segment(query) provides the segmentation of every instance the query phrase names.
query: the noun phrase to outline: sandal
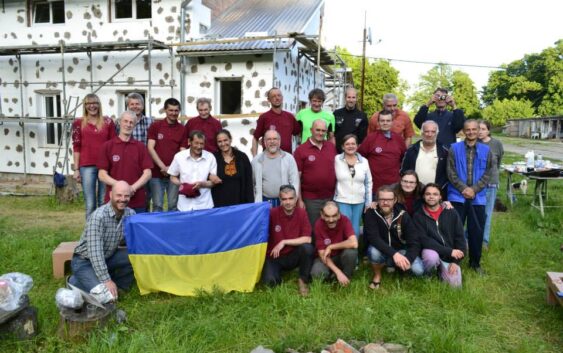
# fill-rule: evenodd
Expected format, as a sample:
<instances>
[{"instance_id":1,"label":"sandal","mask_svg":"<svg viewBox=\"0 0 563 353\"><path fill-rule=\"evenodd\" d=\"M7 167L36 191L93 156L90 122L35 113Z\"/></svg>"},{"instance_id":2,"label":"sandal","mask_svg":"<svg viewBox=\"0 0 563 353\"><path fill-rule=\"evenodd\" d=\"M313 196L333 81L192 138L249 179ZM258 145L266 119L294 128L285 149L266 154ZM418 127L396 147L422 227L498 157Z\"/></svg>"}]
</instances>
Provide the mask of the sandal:
<instances>
[{"instance_id":1,"label":"sandal","mask_svg":"<svg viewBox=\"0 0 563 353\"><path fill-rule=\"evenodd\" d=\"M368 287L373 290L378 290L380 287L381 282L379 282L371 281Z\"/></svg>"}]
</instances>

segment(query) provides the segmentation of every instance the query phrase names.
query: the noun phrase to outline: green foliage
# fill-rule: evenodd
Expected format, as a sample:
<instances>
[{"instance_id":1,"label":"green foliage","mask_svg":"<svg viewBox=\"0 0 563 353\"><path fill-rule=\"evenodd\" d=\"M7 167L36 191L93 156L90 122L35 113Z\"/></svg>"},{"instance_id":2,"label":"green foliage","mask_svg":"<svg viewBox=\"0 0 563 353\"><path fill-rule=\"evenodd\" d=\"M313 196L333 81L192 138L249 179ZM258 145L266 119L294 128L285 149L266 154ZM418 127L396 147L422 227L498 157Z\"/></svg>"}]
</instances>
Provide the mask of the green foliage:
<instances>
[{"instance_id":1,"label":"green foliage","mask_svg":"<svg viewBox=\"0 0 563 353\"><path fill-rule=\"evenodd\" d=\"M534 113L543 116L557 115L563 113L563 40L559 40L554 47L545 48L541 53L527 54L523 58L506 65L504 70L495 71L491 73L487 84L483 89L482 99L486 105L492 105L495 100L503 101L507 99L512 100L529 101L534 109Z\"/></svg>"},{"instance_id":2,"label":"green foliage","mask_svg":"<svg viewBox=\"0 0 563 353\"><path fill-rule=\"evenodd\" d=\"M408 84L403 80L399 80L399 71L393 67L388 61L382 60L372 60L366 59L364 90L364 110L369 117L373 113L382 109L382 96L387 93L395 93L399 99L399 104L404 103L405 93L408 89ZM361 94L361 84L362 62L362 58L350 54L345 48L337 48L338 53L352 70L355 88L358 90L358 103L359 105Z\"/></svg>"},{"instance_id":3,"label":"green foliage","mask_svg":"<svg viewBox=\"0 0 563 353\"><path fill-rule=\"evenodd\" d=\"M534 116L534 109L531 102L526 100L519 100L515 98L510 99L495 100L488 106L484 108L482 114L484 119L490 121L493 126L503 126L508 119L527 118Z\"/></svg>"},{"instance_id":4,"label":"green foliage","mask_svg":"<svg viewBox=\"0 0 563 353\"><path fill-rule=\"evenodd\" d=\"M438 87L447 89L454 98L458 108L464 110L466 117L477 119L481 117L479 100L477 95L477 91L473 82L467 73L458 70L454 71L449 65L443 64L438 64L425 74L421 75L419 82L414 93L408 100L408 101L415 113L421 105L425 105Z\"/></svg>"}]
</instances>

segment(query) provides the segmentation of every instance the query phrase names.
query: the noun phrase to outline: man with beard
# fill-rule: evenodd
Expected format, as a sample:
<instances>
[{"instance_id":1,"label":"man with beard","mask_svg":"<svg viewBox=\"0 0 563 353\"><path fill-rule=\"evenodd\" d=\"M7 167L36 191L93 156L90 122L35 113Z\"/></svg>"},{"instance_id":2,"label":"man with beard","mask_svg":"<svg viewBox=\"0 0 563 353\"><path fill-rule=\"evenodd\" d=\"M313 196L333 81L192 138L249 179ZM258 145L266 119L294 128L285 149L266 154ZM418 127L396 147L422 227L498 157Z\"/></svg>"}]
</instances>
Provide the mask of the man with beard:
<instances>
[{"instance_id":1,"label":"man with beard","mask_svg":"<svg viewBox=\"0 0 563 353\"><path fill-rule=\"evenodd\" d=\"M266 131L271 130L277 131L281 137L281 149L288 153L292 153L292 137L301 134L301 127L297 122L294 116L289 112L282 110L283 102L283 96L281 91L278 87L274 87L267 91L267 98L271 108L270 110L260 115L258 119L256 128L253 135L251 151L253 157L257 155L259 139L262 139ZM265 146L264 140L262 141L263 148Z\"/></svg>"},{"instance_id":2,"label":"man with beard","mask_svg":"<svg viewBox=\"0 0 563 353\"><path fill-rule=\"evenodd\" d=\"M438 124L431 120L423 122L421 129L421 133L422 139L409 147L406 152L401 167L401 173L410 170L415 170L421 183L425 184L432 183L436 183L445 189L447 182L447 163L448 151L441 143L437 143L437 135L439 131Z\"/></svg>"},{"instance_id":3,"label":"man with beard","mask_svg":"<svg viewBox=\"0 0 563 353\"><path fill-rule=\"evenodd\" d=\"M318 257L315 261L312 268L311 273L313 277L329 278L333 275L342 286L346 286L350 283L350 279L356 266L358 242L350 220L345 216L341 215L337 205L334 201L327 201L321 209L320 214L321 218L317 220L314 227L315 241L315 246L318 252Z\"/></svg>"},{"instance_id":4,"label":"man with beard","mask_svg":"<svg viewBox=\"0 0 563 353\"><path fill-rule=\"evenodd\" d=\"M142 213L147 211L146 202L145 184L150 180L153 164L145 146L131 136L135 125L135 113L128 111L122 113L119 120L120 128L119 135L103 144L97 163L98 173L99 179L107 185L106 191L105 202L109 201L109 194L112 188L120 179L130 184L130 198L129 207L133 208L136 213Z\"/></svg>"},{"instance_id":5,"label":"man with beard","mask_svg":"<svg viewBox=\"0 0 563 353\"><path fill-rule=\"evenodd\" d=\"M411 145L413 135L415 135L412 122L407 112L404 111L398 108L398 99L396 95L391 93L383 95L383 109L392 112L393 117L391 130L401 136L404 140L407 148ZM375 112L369 122L368 133L370 134L380 129L379 122L379 112Z\"/></svg>"},{"instance_id":6,"label":"man with beard","mask_svg":"<svg viewBox=\"0 0 563 353\"><path fill-rule=\"evenodd\" d=\"M311 280L311 269L313 262L314 247L311 243L311 227L304 209L296 207L297 203L297 196L295 188L291 185L281 185L279 193L279 197L281 201L281 206L272 208L270 212L269 235L267 253L262 276L262 281L267 284L272 286L280 284L282 280L281 275L282 271L288 271L299 267L299 277L298 281L299 293L303 296L307 296L309 292L308 284Z\"/></svg>"},{"instance_id":7,"label":"man with beard","mask_svg":"<svg viewBox=\"0 0 563 353\"><path fill-rule=\"evenodd\" d=\"M490 180L493 160L489 146L478 141L479 123L472 119L466 121L464 125L465 140L453 144L449 151L447 173L449 181L448 190L448 199L452 204L459 215L463 224L467 223L467 231L469 250L469 266L480 275L485 274L480 265L484 228L486 220L485 206L486 202L486 188Z\"/></svg>"},{"instance_id":8,"label":"man with beard","mask_svg":"<svg viewBox=\"0 0 563 353\"><path fill-rule=\"evenodd\" d=\"M453 209L447 209L442 206L441 188L439 184L431 183L425 185L422 191L423 196L423 207L415 212L413 218L418 235L423 248L422 253L422 259L426 273L438 270L441 279L453 287L460 287L462 284L461 269L459 264L465 256L466 244L464 236L463 226L457 212Z\"/></svg>"},{"instance_id":9,"label":"man with beard","mask_svg":"<svg viewBox=\"0 0 563 353\"><path fill-rule=\"evenodd\" d=\"M265 201L270 202L273 207L280 206L279 191L281 185L292 185L298 191L300 187L299 172L294 157L290 154L280 149L281 138L278 130L268 130L264 136L264 140L265 150L257 155L252 162L255 196L255 202L260 202Z\"/></svg>"},{"instance_id":10,"label":"man with beard","mask_svg":"<svg viewBox=\"0 0 563 353\"><path fill-rule=\"evenodd\" d=\"M424 273L423 263L419 256L421 248L414 226L407 212L397 207L397 198L391 186L386 185L379 188L377 194L377 205L375 209L368 210L364 219L364 234L368 244L368 257L372 265L374 275L369 287L373 289L379 289L381 281L381 274L383 267L396 268L404 272L410 271L418 277Z\"/></svg>"},{"instance_id":11,"label":"man with beard","mask_svg":"<svg viewBox=\"0 0 563 353\"><path fill-rule=\"evenodd\" d=\"M335 121L335 134L336 146L338 153L342 153L342 141L343 137L349 134L353 134L357 137L358 141L357 140L358 145L362 143L366 135L368 124L366 114L358 109L356 104L357 100L357 94L355 89L350 87L346 89L346 96L345 94L346 103L344 107L334 111Z\"/></svg>"},{"instance_id":12,"label":"man with beard","mask_svg":"<svg viewBox=\"0 0 563 353\"><path fill-rule=\"evenodd\" d=\"M71 263L72 275L69 279L69 283L87 292L102 283L116 300L118 296L118 289L128 289L133 281L133 270L128 258L127 249L119 246L124 241L123 228L123 219L136 213L131 209L127 207L131 196L130 192L131 186L124 181L116 181L110 193L110 201L94 211L89 217L79 242L74 251Z\"/></svg>"},{"instance_id":13,"label":"man with beard","mask_svg":"<svg viewBox=\"0 0 563 353\"><path fill-rule=\"evenodd\" d=\"M168 169L168 173L170 176L170 181L179 187L178 211L187 211L213 208L214 206L211 193L211 189L214 185L212 181L208 180L210 175L217 175L217 165L216 160L213 154L204 150L206 136L200 131L196 130L191 132L189 139L190 148L177 153L174 158Z\"/></svg>"}]
</instances>

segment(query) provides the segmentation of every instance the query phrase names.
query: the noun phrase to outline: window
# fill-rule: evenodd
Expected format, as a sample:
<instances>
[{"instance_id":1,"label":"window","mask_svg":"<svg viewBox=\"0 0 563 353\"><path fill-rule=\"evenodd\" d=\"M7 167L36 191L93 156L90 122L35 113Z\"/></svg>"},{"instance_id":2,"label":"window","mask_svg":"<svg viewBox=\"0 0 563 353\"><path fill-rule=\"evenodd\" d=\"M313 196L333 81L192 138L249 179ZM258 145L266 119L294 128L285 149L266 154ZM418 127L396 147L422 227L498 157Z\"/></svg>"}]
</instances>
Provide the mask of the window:
<instances>
[{"instance_id":1,"label":"window","mask_svg":"<svg viewBox=\"0 0 563 353\"><path fill-rule=\"evenodd\" d=\"M151 4L152 0L115 0L114 5L114 19L148 19L152 18Z\"/></svg>"},{"instance_id":2,"label":"window","mask_svg":"<svg viewBox=\"0 0 563 353\"><path fill-rule=\"evenodd\" d=\"M61 105L61 98L59 94L54 94L50 95L43 95L43 113L42 115L48 118L54 118L62 116ZM60 145L63 135L63 123L57 123L47 122L46 127L45 143L49 145Z\"/></svg>"},{"instance_id":3,"label":"window","mask_svg":"<svg viewBox=\"0 0 563 353\"><path fill-rule=\"evenodd\" d=\"M241 114L242 89L242 79L219 79L218 96L219 108L219 114Z\"/></svg>"},{"instance_id":4,"label":"window","mask_svg":"<svg viewBox=\"0 0 563 353\"><path fill-rule=\"evenodd\" d=\"M65 24L65 6L64 1L31 1L32 11L33 24Z\"/></svg>"}]
</instances>

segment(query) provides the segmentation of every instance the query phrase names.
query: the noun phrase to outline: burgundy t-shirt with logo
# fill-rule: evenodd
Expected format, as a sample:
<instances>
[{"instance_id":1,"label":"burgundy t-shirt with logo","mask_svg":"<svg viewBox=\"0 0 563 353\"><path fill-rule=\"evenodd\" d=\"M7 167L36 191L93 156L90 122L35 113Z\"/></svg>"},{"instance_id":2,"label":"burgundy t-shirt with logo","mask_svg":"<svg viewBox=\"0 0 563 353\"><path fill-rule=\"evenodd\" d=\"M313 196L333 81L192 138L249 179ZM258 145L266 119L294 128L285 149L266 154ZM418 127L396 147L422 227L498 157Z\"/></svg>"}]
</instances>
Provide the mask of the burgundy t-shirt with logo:
<instances>
[{"instance_id":1,"label":"burgundy t-shirt with logo","mask_svg":"<svg viewBox=\"0 0 563 353\"><path fill-rule=\"evenodd\" d=\"M292 153L292 136L301 134L301 125L296 120L293 114L283 110L280 114L275 113L272 109L259 116L256 128L254 132L253 137L257 140L263 137L268 130L275 130L281 135L281 149L289 153Z\"/></svg>"},{"instance_id":2,"label":"burgundy t-shirt with logo","mask_svg":"<svg viewBox=\"0 0 563 353\"><path fill-rule=\"evenodd\" d=\"M281 206L270 209L269 237L267 251L267 256L269 256L273 248L281 241L285 239L294 239L303 236L311 236L311 226L305 209L297 207L294 211L292 215L287 215ZM286 255L292 252L296 248L293 246L285 246L280 252L280 256Z\"/></svg>"},{"instance_id":3,"label":"burgundy t-shirt with logo","mask_svg":"<svg viewBox=\"0 0 563 353\"><path fill-rule=\"evenodd\" d=\"M334 162L335 157L337 153L336 149L333 143L324 140L321 150L313 145L309 139L295 150L294 155L299 172L301 172L301 185L302 197L305 199L333 199L336 185L336 176Z\"/></svg>"},{"instance_id":4,"label":"burgundy t-shirt with logo","mask_svg":"<svg viewBox=\"0 0 563 353\"><path fill-rule=\"evenodd\" d=\"M118 136L107 142L102 146L97 164L97 168L106 170L113 179L125 181L131 185L135 183L142 175L145 169L152 169L153 163L144 144L132 138L128 142L122 141ZM140 188L134 194L129 203L128 207L135 208L145 206L145 192L144 188ZM109 193L112 187L106 186L105 202L109 202Z\"/></svg>"},{"instance_id":5,"label":"burgundy t-shirt with logo","mask_svg":"<svg viewBox=\"0 0 563 353\"><path fill-rule=\"evenodd\" d=\"M174 124L169 124L164 118L163 120L159 120L152 123L148 130L148 139L155 140L155 151L163 163L168 167L171 163L176 153L180 151L180 148L183 142L184 134L184 126L177 122ZM158 166L155 162L152 171L152 178L164 178Z\"/></svg>"},{"instance_id":6,"label":"burgundy t-shirt with logo","mask_svg":"<svg viewBox=\"0 0 563 353\"><path fill-rule=\"evenodd\" d=\"M347 240L350 236L355 235L353 227L349 219L346 216L342 215L338 221L335 228L331 229L322 218L318 218L315 224L314 232L315 236L315 245L317 250L325 250L329 245L339 243ZM338 255L342 250L331 250L331 257Z\"/></svg>"}]
</instances>

